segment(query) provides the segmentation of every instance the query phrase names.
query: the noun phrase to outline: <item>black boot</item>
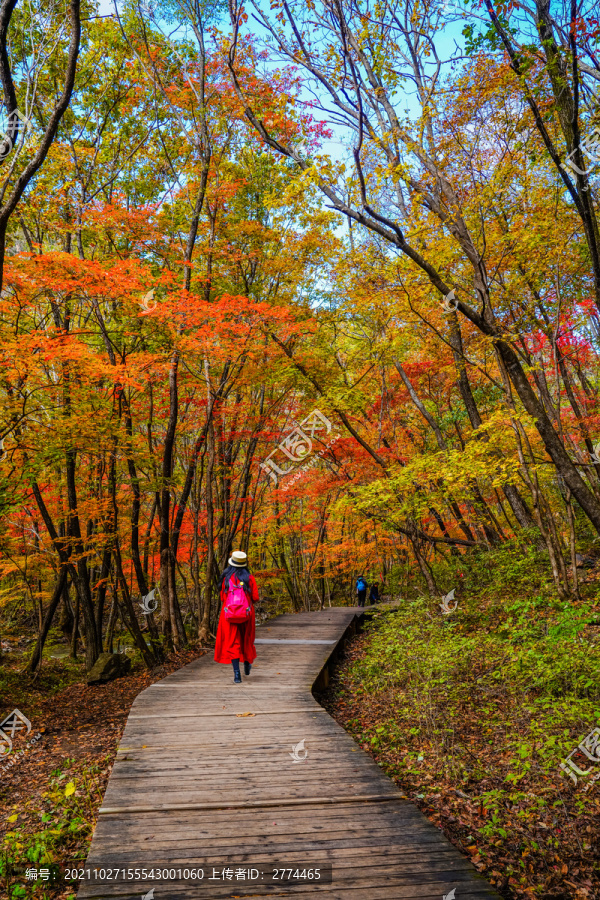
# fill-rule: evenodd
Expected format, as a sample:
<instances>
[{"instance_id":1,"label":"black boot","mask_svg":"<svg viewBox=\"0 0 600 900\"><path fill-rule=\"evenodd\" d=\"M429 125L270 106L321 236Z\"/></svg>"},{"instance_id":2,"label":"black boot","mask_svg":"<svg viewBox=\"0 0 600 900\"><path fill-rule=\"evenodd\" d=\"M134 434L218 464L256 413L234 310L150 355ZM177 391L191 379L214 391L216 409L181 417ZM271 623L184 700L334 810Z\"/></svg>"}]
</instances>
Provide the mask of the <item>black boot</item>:
<instances>
[{"instance_id":1,"label":"black boot","mask_svg":"<svg viewBox=\"0 0 600 900\"><path fill-rule=\"evenodd\" d=\"M244 665L244 675L249 676L251 669L251 664L245 660Z\"/></svg>"},{"instance_id":2,"label":"black boot","mask_svg":"<svg viewBox=\"0 0 600 900\"><path fill-rule=\"evenodd\" d=\"M241 675L240 670L240 664L239 666L240 660L235 658L232 663L234 674L234 683L242 683Z\"/></svg>"}]
</instances>

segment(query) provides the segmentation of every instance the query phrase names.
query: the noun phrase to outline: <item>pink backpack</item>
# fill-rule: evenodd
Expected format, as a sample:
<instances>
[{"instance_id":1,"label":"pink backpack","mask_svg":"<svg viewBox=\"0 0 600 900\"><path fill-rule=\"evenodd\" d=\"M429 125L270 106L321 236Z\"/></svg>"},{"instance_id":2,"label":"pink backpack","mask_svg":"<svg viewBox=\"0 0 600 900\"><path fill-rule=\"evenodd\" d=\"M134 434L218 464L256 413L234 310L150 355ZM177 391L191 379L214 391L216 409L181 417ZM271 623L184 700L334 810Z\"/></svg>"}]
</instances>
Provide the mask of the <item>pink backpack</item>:
<instances>
[{"instance_id":1,"label":"pink backpack","mask_svg":"<svg viewBox=\"0 0 600 900\"><path fill-rule=\"evenodd\" d=\"M233 624L240 624L249 620L252 614L252 606L251 602L247 597L246 593L242 584L234 585L232 576L230 579L228 592L225 600L224 609L225 620Z\"/></svg>"}]
</instances>

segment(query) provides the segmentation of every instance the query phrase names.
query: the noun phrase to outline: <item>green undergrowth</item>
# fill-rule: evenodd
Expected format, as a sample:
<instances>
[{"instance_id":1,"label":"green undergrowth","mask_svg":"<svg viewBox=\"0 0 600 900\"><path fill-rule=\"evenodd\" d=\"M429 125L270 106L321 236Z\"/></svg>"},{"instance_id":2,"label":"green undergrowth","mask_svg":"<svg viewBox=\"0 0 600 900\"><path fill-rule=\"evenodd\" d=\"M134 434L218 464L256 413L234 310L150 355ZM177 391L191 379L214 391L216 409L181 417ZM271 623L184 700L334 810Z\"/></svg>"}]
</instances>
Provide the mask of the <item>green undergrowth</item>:
<instances>
[{"instance_id":1,"label":"green undergrowth","mask_svg":"<svg viewBox=\"0 0 600 900\"><path fill-rule=\"evenodd\" d=\"M514 750L507 777L516 785L533 764L546 773L554 770L564 755L572 749L573 738L583 730L582 738L595 724L600 715L599 649L581 637L581 630L573 633L572 610L543 611L537 602L514 601L506 608L504 620L492 631L479 611L460 607L449 617L440 619L427 601L413 600L399 610L376 615L369 632L365 656L352 667L351 675L356 691L370 695L393 691L402 702L393 721L381 726L368 738L375 747L388 740L401 740L406 744L405 722L421 717L422 723L416 727L411 724L410 735L428 738L443 765L455 768L471 780L475 768L457 755L453 739L457 726L483 728L490 744L500 740L506 750ZM515 716L527 732L510 741L511 724ZM419 739L412 750L409 739L405 761L408 765L419 748Z\"/></svg>"},{"instance_id":2,"label":"green undergrowth","mask_svg":"<svg viewBox=\"0 0 600 900\"><path fill-rule=\"evenodd\" d=\"M75 891L65 893L64 868L84 861L94 827L99 803L102 796L102 778L106 773L109 762L108 758L97 763L82 765L73 760L67 760L64 765L54 771L40 807L32 808L15 807L8 819L10 829L4 836L0 851L0 882L10 900L18 898L34 898L41 900L57 896L58 891L68 900L75 897ZM59 880L53 883L43 880L39 874L42 869L60 874ZM36 880L27 879L27 870L34 870L39 875ZM37 827L31 823L37 820Z\"/></svg>"},{"instance_id":3,"label":"green undergrowth","mask_svg":"<svg viewBox=\"0 0 600 900\"><path fill-rule=\"evenodd\" d=\"M15 638L8 634L8 642L19 648L11 652L6 652L2 655L0 669L0 707L7 711L17 706L32 719L47 702L49 698L72 685L84 682L86 677L85 650L79 645L77 658L70 657L70 646L58 628L52 628L44 647L42 665L36 674L28 673L27 666L35 644L35 639L29 638L17 644ZM125 652L132 661L131 674L136 674L146 669L141 652L133 646L133 640L127 632L121 632L114 636L114 652ZM194 643L191 635L189 643Z\"/></svg>"},{"instance_id":4,"label":"green undergrowth","mask_svg":"<svg viewBox=\"0 0 600 900\"><path fill-rule=\"evenodd\" d=\"M588 897L586 885L600 876L598 820L600 780L584 791L599 765L575 787L560 770L560 763L594 727L600 725L600 629L594 623L600 620L596 581L582 586L582 601L559 602L533 549L520 560L505 549L468 561L463 558L434 573L446 592L455 587L458 608L445 616L437 599L414 596L401 602L397 609L376 611L340 673L333 700L346 728L373 754L381 766L427 811L428 804L438 824L444 825L444 792L467 800L450 820L457 821L457 842L465 852L476 853L480 871L488 873L495 857L498 887L504 885L505 896ZM573 869L577 873L570 887L557 887L558 872L565 879Z\"/></svg>"},{"instance_id":5,"label":"green undergrowth","mask_svg":"<svg viewBox=\"0 0 600 900\"><path fill-rule=\"evenodd\" d=\"M85 675L85 663L81 658L77 660L68 659L44 659L41 670L36 677L24 671L26 662L13 656L3 658L0 668L0 705L7 713L16 706L23 709L30 719L37 714L49 698L73 684L81 682Z\"/></svg>"}]
</instances>

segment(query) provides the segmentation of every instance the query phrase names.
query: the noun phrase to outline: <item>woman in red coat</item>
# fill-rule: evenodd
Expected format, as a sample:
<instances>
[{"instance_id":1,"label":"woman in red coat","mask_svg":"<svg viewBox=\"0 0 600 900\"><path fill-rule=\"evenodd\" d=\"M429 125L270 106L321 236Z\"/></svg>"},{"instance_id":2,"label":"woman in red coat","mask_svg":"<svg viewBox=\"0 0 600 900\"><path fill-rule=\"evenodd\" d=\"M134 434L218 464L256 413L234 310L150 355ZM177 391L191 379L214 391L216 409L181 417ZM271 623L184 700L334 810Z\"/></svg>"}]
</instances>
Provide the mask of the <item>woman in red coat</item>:
<instances>
[{"instance_id":1,"label":"woman in red coat","mask_svg":"<svg viewBox=\"0 0 600 900\"><path fill-rule=\"evenodd\" d=\"M250 673L251 665L256 658L255 641L255 604L259 599L258 588L255 580L247 568L247 557L244 552L234 551L228 561L228 566L222 574L220 593L221 609L217 632L214 659L220 663L226 664L231 662L234 672L234 683L241 683L240 660L244 661L244 672L247 677ZM242 585L246 595L251 601L251 615L248 620L240 624L234 624L225 618L224 606L230 587L234 587Z\"/></svg>"}]
</instances>

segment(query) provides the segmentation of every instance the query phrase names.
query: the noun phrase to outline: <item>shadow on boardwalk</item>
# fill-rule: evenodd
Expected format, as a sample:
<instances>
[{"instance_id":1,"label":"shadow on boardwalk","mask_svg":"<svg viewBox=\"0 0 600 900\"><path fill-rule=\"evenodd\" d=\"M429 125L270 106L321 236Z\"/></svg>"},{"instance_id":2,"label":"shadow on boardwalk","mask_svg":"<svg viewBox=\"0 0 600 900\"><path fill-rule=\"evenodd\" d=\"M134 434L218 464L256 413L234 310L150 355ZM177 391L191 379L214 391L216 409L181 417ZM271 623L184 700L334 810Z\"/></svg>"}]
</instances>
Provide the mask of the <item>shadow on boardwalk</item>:
<instances>
[{"instance_id":1,"label":"shadow on boardwalk","mask_svg":"<svg viewBox=\"0 0 600 900\"><path fill-rule=\"evenodd\" d=\"M334 608L319 612L280 616L257 629L258 660L243 685L233 685L231 670L204 656L142 692L134 701L107 790L78 893L79 898L144 898L159 900L274 895L300 898L317 893L352 900L395 900L399 898L498 898L499 894L480 877L472 866L411 803L314 699L310 690L333 651L356 619L356 609Z\"/></svg>"}]
</instances>

